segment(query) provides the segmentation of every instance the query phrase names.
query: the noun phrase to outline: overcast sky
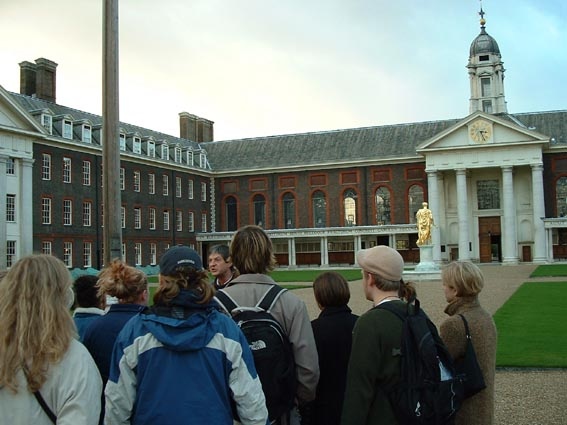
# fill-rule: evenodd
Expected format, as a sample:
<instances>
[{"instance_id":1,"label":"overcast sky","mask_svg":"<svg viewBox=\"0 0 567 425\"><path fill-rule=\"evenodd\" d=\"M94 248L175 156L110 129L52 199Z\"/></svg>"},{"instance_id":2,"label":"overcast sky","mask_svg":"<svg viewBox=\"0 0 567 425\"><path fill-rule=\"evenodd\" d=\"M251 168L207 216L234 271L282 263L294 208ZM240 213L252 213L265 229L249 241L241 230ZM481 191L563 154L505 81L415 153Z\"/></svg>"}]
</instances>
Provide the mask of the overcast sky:
<instances>
[{"instance_id":1,"label":"overcast sky","mask_svg":"<svg viewBox=\"0 0 567 425\"><path fill-rule=\"evenodd\" d=\"M185 111L214 121L215 139L220 140L465 117L468 113L469 83L466 68L470 44L479 33L479 0L146 0L119 0L120 52L120 121L179 136L179 113ZM102 0L0 0L0 84L9 91L19 92L19 63L44 57L57 63L57 103L100 115L102 110ZM498 41L505 67L505 92L509 113L567 109L567 0L483 0L487 32Z\"/></svg>"}]
</instances>

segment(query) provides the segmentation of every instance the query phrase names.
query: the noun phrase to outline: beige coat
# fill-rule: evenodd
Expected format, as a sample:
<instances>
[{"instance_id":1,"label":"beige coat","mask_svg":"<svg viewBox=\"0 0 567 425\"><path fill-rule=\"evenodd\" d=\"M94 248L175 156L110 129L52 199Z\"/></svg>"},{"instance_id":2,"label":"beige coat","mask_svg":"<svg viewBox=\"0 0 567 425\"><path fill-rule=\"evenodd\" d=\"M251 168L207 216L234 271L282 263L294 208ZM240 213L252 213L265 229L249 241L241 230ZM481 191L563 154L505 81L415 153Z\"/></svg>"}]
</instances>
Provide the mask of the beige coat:
<instances>
[{"instance_id":1,"label":"beige coat","mask_svg":"<svg viewBox=\"0 0 567 425\"><path fill-rule=\"evenodd\" d=\"M492 425L494 421L494 394L495 372L497 340L497 331L491 315L480 306L477 297L458 297L448 304L444 312L450 316L440 326L440 335L454 359L459 359L464 356L466 340L464 324L459 314L463 314L468 323L475 352L486 383L486 388L475 395L465 400L457 415L455 425Z\"/></svg>"}]
</instances>

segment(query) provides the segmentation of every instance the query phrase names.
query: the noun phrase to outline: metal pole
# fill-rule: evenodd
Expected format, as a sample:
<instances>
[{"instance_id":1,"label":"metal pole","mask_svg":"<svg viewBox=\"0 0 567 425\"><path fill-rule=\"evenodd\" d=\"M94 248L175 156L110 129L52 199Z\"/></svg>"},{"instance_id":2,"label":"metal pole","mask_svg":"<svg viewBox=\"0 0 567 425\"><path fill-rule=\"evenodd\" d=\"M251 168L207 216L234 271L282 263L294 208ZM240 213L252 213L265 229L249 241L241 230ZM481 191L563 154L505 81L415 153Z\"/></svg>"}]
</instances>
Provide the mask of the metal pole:
<instances>
[{"instance_id":1,"label":"metal pole","mask_svg":"<svg viewBox=\"0 0 567 425\"><path fill-rule=\"evenodd\" d=\"M103 162L103 233L104 253L103 257L104 265L108 266L113 259L122 258L121 209L120 174L119 125L118 50L118 0L104 0L103 17L103 135L102 140Z\"/></svg>"}]
</instances>

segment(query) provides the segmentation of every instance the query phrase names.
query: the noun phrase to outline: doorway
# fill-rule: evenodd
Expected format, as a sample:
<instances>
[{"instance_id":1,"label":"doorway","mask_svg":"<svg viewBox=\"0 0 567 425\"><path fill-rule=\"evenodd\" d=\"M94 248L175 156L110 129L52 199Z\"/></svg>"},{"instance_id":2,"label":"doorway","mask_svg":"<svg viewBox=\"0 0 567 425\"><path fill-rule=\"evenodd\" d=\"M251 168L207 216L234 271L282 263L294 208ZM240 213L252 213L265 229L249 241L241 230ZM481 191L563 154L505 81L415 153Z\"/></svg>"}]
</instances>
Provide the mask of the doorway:
<instances>
[{"instance_id":1,"label":"doorway","mask_svg":"<svg viewBox=\"0 0 567 425\"><path fill-rule=\"evenodd\" d=\"M501 231L500 216L495 217L479 217L479 259L481 263L500 262L502 261L502 250Z\"/></svg>"}]
</instances>

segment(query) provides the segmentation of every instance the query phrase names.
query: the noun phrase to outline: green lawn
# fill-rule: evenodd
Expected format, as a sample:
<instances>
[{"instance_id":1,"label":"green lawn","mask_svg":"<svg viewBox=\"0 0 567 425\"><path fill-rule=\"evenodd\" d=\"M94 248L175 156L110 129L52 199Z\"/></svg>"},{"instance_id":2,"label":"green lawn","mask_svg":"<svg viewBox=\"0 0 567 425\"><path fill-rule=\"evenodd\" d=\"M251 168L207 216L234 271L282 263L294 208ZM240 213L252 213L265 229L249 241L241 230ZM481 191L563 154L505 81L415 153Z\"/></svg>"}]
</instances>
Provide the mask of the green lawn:
<instances>
[{"instance_id":1,"label":"green lawn","mask_svg":"<svg viewBox=\"0 0 567 425\"><path fill-rule=\"evenodd\" d=\"M529 277L554 277L567 276L567 264L552 264L548 265L541 265L536 268Z\"/></svg>"},{"instance_id":2,"label":"green lawn","mask_svg":"<svg viewBox=\"0 0 567 425\"><path fill-rule=\"evenodd\" d=\"M494 317L498 331L497 366L502 367L567 367L567 310L564 303L567 298L567 282L529 282L522 285L516 292L496 313Z\"/></svg>"}]
</instances>

